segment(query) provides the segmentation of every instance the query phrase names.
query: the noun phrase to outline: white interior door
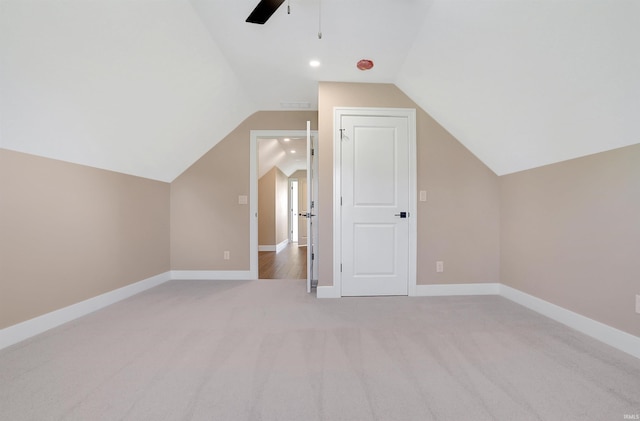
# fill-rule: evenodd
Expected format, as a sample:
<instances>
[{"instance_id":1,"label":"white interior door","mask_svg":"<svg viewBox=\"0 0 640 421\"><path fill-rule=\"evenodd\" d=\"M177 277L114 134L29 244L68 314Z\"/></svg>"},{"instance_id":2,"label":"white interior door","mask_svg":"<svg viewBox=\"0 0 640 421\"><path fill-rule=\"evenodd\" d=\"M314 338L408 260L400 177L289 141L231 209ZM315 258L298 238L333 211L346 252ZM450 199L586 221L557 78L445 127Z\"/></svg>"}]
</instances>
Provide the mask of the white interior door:
<instances>
[{"instance_id":1,"label":"white interior door","mask_svg":"<svg viewBox=\"0 0 640 421\"><path fill-rule=\"evenodd\" d=\"M306 192L307 226L306 225L307 241L307 292L311 292L311 287L317 285L318 262L317 255L317 241L318 237L317 214L317 202L318 184L317 171L318 167L317 138L311 135L310 125L310 121L307 121L307 169Z\"/></svg>"},{"instance_id":2,"label":"white interior door","mask_svg":"<svg viewBox=\"0 0 640 421\"><path fill-rule=\"evenodd\" d=\"M409 119L404 117L382 116L344 115L341 119L341 219L341 296L389 295L407 295L409 280L409 257L411 205L410 194L411 184L409 130Z\"/></svg>"}]
</instances>

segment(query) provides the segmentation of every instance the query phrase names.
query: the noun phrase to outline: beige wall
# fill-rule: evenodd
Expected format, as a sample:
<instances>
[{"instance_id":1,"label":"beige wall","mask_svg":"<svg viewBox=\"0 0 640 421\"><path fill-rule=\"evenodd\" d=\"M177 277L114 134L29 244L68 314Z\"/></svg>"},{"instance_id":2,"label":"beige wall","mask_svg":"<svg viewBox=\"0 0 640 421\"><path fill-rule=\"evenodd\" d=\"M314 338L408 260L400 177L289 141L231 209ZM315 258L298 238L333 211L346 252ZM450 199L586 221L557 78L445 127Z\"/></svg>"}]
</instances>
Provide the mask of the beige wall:
<instances>
[{"instance_id":1,"label":"beige wall","mask_svg":"<svg viewBox=\"0 0 640 421\"><path fill-rule=\"evenodd\" d=\"M415 108L417 112L417 190L427 190L427 202L418 202L418 243L417 252L418 256L417 271L419 284L479 283L499 281L499 188L498 177L465 148L452 136L393 84L365 84L322 82L319 86L319 238L319 285L331 285L333 281L332 267L333 145L333 108L337 106ZM445 262L445 273L435 273L435 263L438 259Z\"/></svg>"},{"instance_id":2,"label":"beige wall","mask_svg":"<svg viewBox=\"0 0 640 421\"><path fill-rule=\"evenodd\" d=\"M427 191L427 202L418 202L418 284L500 282L640 337L640 324L634 310L634 294L640 294L640 164L640 144L498 178L394 85L320 83L320 112L259 112L250 117L170 184L0 149L0 329L172 269L211 270L247 270L249 266L249 205L238 205L238 194L249 195L249 130L303 130L308 119L320 130L319 161L320 285L332 284L333 106L416 108L417 112L417 188ZM273 245L287 237L286 212L283 227ZM445 273L435 273L435 260L445 260ZM223 261L223 250L231 251L231 260ZM288 193L285 176L278 177Z\"/></svg>"},{"instance_id":3,"label":"beige wall","mask_svg":"<svg viewBox=\"0 0 640 421\"><path fill-rule=\"evenodd\" d=\"M288 239L288 178L278 167L274 167L258 180L258 245L276 245Z\"/></svg>"},{"instance_id":4,"label":"beige wall","mask_svg":"<svg viewBox=\"0 0 640 421\"><path fill-rule=\"evenodd\" d=\"M288 179L286 175L276 167L276 178L275 176L276 192L275 203L276 207L275 211L276 233L275 243L276 245L288 239Z\"/></svg>"},{"instance_id":5,"label":"beige wall","mask_svg":"<svg viewBox=\"0 0 640 421\"><path fill-rule=\"evenodd\" d=\"M274 167L258 180L258 245L276 245L276 167Z\"/></svg>"},{"instance_id":6,"label":"beige wall","mask_svg":"<svg viewBox=\"0 0 640 421\"><path fill-rule=\"evenodd\" d=\"M611 151L526 171L501 177L501 281L505 284L634 335L640 336L640 316L634 312L635 294L640 294L640 144Z\"/></svg>"},{"instance_id":7,"label":"beige wall","mask_svg":"<svg viewBox=\"0 0 640 421\"><path fill-rule=\"evenodd\" d=\"M170 270L169 269L169 184L6 150L0 150L0 329Z\"/></svg>"},{"instance_id":8,"label":"beige wall","mask_svg":"<svg viewBox=\"0 0 640 421\"><path fill-rule=\"evenodd\" d=\"M238 205L238 195L249 195L249 168L250 130L306 130L306 120L311 120L311 126L314 131L317 127L317 113L313 111L265 111L256 113L249 117L186 171L171 183L171 267L175 270L249 270L250 244L249 205ZM222 259L224 250L229 250L231 259L226 261Z\"/></svg>"},{"instance_id":9,"label":"beige wall","mask_svg":"<svg viewBox=\"0 0 640 421\"><path fill-rule=\"evenodd\" d=\"M297 170L289 176L289 179L297 179L299 180L304 179L306 180L307 175L307 171L305 170Z\"/></svg>"}]
</instances>

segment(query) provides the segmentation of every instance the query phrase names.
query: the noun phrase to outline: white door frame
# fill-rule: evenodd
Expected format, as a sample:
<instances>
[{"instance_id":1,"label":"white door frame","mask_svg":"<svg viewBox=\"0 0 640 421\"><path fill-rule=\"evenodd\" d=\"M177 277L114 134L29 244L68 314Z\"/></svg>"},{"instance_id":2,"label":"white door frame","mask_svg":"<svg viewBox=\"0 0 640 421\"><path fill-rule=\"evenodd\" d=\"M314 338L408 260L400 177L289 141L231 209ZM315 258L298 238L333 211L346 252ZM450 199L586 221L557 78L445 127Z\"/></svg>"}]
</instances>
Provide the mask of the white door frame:
<instances>
[{"instance_id":1,"label":"white door frame","mask_svg":"<svg viewBox=\"0 0 640 421\"><path fill-rule=\"evenodd\" d=\"M341 210L341 187L342 183L341 166L342 159L341 144L341 120L343 116L396 117L408 118L409 124L408 130L409 142L409 211L412 216L408 218L409 230L409 239L408 296L415 296L417 280L416 274L417 258L417 204L416 195L417 187L416 152L416 110L401 108L369 108L347 107L334 107L334 139L333 146L334 162L333 193L333 287L331 292L327 291L326 296L341 296L342 284L341 262L342 258L341 241L342 237Z\"/></svg>"},{"instance_id":2,"label":"white door frame","mask_svg":"<svg viewBox=\"0 0 640 421\"><path fill-rule=\"evenodd\" d=\"M293 137L306 138L307 134L307 130L250 130L250 181L249 202L250 210L249 214L250 232L250 261L249 278L256 281L259 277L258 262L258 206L257 202L258 196L258 180L257 176L258 172L258 139L264 137ZM319 131L311 131L311 135L317 137Z\"/></svg>"}]
</instances>

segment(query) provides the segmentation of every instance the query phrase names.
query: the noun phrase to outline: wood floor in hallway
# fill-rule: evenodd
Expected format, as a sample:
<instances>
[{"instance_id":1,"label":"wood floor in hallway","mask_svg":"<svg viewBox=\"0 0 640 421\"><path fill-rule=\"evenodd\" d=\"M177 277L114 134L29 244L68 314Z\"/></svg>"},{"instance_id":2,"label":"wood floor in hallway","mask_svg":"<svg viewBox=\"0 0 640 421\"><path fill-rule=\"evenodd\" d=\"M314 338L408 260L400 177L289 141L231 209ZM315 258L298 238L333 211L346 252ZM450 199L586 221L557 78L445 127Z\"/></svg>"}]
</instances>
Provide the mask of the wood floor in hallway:
<instances>
[{"instance_id":1,"label":"wood floor in hallway","mask_svg":"<svg viewBox=\"0 0 640 421\"><path fill-rule=\"evenodd\" d=\"M286 248L278 253L274 251L259 252L259 279L306 279L307 275L307 247L298 247L297 243L290 243Z\"/></svg>"}]
</instances>

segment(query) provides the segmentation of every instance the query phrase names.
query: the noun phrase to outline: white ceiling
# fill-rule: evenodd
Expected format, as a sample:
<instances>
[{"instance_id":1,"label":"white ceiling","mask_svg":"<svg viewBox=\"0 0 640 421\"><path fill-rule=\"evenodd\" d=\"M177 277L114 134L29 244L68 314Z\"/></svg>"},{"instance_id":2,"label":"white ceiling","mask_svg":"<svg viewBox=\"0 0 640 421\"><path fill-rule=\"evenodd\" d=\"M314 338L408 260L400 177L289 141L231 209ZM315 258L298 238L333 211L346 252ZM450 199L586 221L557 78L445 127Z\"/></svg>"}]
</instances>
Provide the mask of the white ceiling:
<instances>
[{"instance_id":1,"label":"white ceiling","mask_svg":"<svg viewBox=\"0 0 640 421\"><path fill-rule=\"evenodd\" d=\"M282 109L281 102L308 102L311 109L317 109L318 81L394 82L495 172L500 175L640 142L640 1L631 0L321 0L290 0L291 15L284 4L263 27L243 22L258 0L0 0L0 146L7 148L165 181L174 179L254 111ZM375 69L363 73L354 67L361 57L375 60ZM308 66L309 59L321 60L320 68ZM317 37L321 15L322 39Z\"/></svg>"},{"instance_id":2,"label":"white ceiling","mask_svg":"<svg viewBox=\"0 0 640 421\"><path fill-rule=\"evenodd\" d=\"M425 17L429 2L412 0L321 0L290 0L291 14L287 14L286 1L263 26L244 22L259 0L191 0L191 2L227 60L252 95L259 109L281 109L281 102L309 102L312 109L317 109L318 81L394 82ZM363 58L375 59L376 65L372 71L362 72L356 68L356 62ZM320 68L311 68L308 62L313 59L321 60ZM322 39L317 38L321 22Z\"/></svg>"},{"instance_id":3,"label":"white ceiling","mask_svg":"<svg viewBox=\"0 0 640 421\"><path fill-rule=\"evenodd\" d=\"M247 94L242 82L234 72L188 2L177 0L1 0L0 8L0 147L170 182L257 109Z\"/></svg>"},{"instance_id":4,"label":"white ceiling","mask_svg":"<svg viewBox=\"0 0 640 421\"><path fill-rule=\"evenodd\" d=\"M277 137L273 138L270 137L266 138L258 138L258 178L260 178L274 167L278 167L287 177L291 176L296 170L306 170L307 166L306 142L306 138L302 137Z\"/></svg>"},{"instance_id":5,"label":"white ceiling","mask_svg":"<svg viewBox=\"0 0 640 421\"><path fill-rule=\"evenodd\" d=\"M486 0L466 1L434 1L395 83L496 173L501 175L640 142L640 1L632 0Z\"/></svg>"}]
</instances>

